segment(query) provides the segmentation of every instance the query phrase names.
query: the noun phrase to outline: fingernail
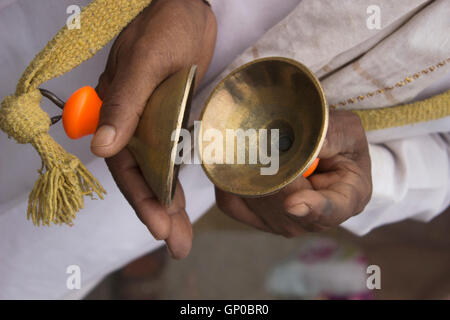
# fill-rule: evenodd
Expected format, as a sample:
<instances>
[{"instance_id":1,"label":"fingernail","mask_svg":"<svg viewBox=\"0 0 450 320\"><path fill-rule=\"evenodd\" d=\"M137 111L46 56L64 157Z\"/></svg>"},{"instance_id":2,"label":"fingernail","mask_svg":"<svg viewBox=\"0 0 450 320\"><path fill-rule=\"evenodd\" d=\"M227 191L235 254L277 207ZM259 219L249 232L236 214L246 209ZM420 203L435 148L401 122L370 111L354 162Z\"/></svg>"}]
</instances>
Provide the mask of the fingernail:
<instances>
[{"instance_id":1,"label":"fingernail","mask_svg":"<svg viewBox=\"0 0 450 320\"><path fill-rule=\"evenodd\" d=\"M309 214L310 213L310 209L307 205L303 204L299 204L289 208L287 210L289 213L299 217L303 217Z\"/></svg>"},{"instance_id":2,"label":"fingernail","mask_svg":"<svg viewBox=\"0 0 450 320\"><path fill-rule=\"evenodd\" d=\"M116 129L112 126L107 125L103 125L98 129L93 138L91 142L91 146L96 147L100 147L107 146L113 143L116 135Z\"/></svg>"}]
</instances>

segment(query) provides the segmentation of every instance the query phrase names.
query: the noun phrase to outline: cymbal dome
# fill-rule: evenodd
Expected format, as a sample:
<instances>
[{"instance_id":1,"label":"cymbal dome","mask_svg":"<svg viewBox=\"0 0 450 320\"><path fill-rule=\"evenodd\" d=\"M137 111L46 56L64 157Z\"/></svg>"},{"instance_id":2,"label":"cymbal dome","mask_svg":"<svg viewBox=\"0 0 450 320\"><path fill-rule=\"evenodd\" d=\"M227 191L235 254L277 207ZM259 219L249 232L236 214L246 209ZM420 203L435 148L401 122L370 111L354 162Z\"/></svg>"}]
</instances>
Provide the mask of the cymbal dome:
<instances>
[{"instance_id":1,"label":"cymbal dome","mask_svg":"<svg viewBox=\"0 0 450 320\"><path fill-rule=\"evenodd\" d=\"M270 166L261 164L235 164L202 164L207 175L216 186L225 191L242 196L260 196L276 192L307 170L317 156L324 140L328 124L328 107L319 81L307 67L291 59L274 57L256 60L237 69L223 79L209 97L202 115L202 132L212 128L220 131L225 138L227 129L256 129L279 129L279 171L273 175L261 175L260 168ZM201 154L207 146L209 142L202 142Z\"/></svg>"}]
</instances>

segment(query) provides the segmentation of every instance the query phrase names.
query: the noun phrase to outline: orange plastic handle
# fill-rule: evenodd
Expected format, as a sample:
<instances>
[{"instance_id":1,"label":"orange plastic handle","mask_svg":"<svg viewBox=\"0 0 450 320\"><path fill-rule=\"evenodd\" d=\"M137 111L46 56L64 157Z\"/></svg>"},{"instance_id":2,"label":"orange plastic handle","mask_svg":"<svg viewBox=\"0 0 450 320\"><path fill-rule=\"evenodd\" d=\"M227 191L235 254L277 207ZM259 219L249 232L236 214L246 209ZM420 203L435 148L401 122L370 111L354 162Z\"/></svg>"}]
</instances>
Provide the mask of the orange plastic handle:
<instances>
[{"instance_id":1,"label":"orange plastic handle","mask_svg":"<svg viewBox=\"0 0 450 320\"><path fill-rule=\"evenodd\" d=\"M72 139L78 139L87 135L94 134L97 128L99 120L101 105L102 107L102 102L95 90L95 89L89 86L86 86L76 91L67 101L64 107L62 116L63 124L66 134Z\"/></svg>"},{"instance_id":2,"label":"orange plastic handle","mask_svg":"<svg viewBox=\"0 0 450 320\"><path fill-rule=\"evenodd\" d=\"M316 158L314 162L312 164L303 175L304 178L307 178L313 174L317 167L319 163L320 158Z\"/></svg>"}]
</instances>

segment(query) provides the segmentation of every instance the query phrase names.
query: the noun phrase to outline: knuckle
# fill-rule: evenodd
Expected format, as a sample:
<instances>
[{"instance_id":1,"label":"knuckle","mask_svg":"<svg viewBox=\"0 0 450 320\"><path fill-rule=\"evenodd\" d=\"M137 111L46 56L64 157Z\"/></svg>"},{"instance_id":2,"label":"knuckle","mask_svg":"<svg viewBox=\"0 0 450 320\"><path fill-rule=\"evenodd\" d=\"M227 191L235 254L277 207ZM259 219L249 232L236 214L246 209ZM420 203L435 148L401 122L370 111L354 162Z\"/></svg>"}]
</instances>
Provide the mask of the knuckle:
<instances>
[{"instance_id":1,"label":"knuckle","mask_svg":"<svg viewBox=\"0 0 450 320\"><path fill-rule=\"evenodd\" d=\"M111 118L115 118L123 112L123 106L121 103L117 102L114 96L109 96L105 101L100 111L100 120L110 120Z\"/></svg>"},{"instance_id":2,"label":"knuckle","mask_svg":"<svg viewBox=\"0 0 450 320\"><path fill-rule=\"evenodd\" d=\"M149 68L149 67L153 69L156 64L160 67L164 66L166 61L170 60L171 56L170 49L166 43L163 39L156 41L150 37L144 35L137 39L134 43L132 47L131 55L131 59L133 62L138 64L140 68ZM150 62L155 62L155 64L149 63Z\"/></svg>"},{"instance_id":3,"label":"knuckle","mask_svg":"<svg viewBox=\"0 0 450 320\"><path fill-rule=\"evenodd\" d=\"M180 66L181 61L183 57L180 51L177 44L170 44L169 36L156 40L149 37L143 36L137 40L133 46L133 49L131 61L140 71L141 76L145 78L141 81L151 81L155 79L163 79L168 75L176 71Z\"/></svg>"},{"instance_id":4,"label":"knuckle","mask_svg":"<svg viewBox=\"0 0 450 320\"><path fill-rule=\"evenodd\" d=\"M151 44L151 40L144 36L142 36L137 39L136 39L132 45L133 51L132 49L131 55L132 53L132 57L139 57L144 56L144 57L148 55Z\"/></svg>"},{"instance_id":5,"label":"knuckle","mask_svg":"<svg viewBox=\"0 0 450 320\"><path fill-rule=\"evenodd\" d=\"M115 118L123 113L124 105L119 101L121 101L121 97L114 93L113 94L107 97L100 111L100 119L111 118Z\"/></svg>"}]
</instances>

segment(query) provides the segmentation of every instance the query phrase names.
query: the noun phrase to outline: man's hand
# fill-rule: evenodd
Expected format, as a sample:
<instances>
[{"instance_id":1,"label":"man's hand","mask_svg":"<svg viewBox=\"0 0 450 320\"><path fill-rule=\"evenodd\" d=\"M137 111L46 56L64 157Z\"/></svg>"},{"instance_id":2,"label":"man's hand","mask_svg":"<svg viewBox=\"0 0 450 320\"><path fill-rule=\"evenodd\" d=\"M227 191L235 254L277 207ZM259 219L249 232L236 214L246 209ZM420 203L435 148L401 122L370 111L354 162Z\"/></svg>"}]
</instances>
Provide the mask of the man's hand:
<instances>
[{"instance_id":1,"label":"man's hand","mask_svg":"<svg viewBox=\"0 0 450 320\"><path fill-rule=\"evenodd\" d=\"M218 206L228 215L240 221L259 229L288 237L296 236L308 231L322 231L338 225L362 211L370 199L372 191L371 164L365 132L361 124L359 117L348 111L331 111L329 128L324 145L319 155L320 159L319 166L316 172L307 179L300 177L276 194L256 199L245 199L224 192L216 188L216 197Z\"/></svg>"},{"instance_id":2,"label":"man's hand","mask_svg":"<svg viewBox=\"0 0 450 320\"><path fill-rule=\"evenodd\" d=\"M141 13L117 38L110 53L106 69L99 79L97 90L103 101L98 129L91 142L91 151L98 156L104 157L119 188L136 212L141 221L145 224L156 239L165 240L169 250L174 258L183 258L190 252L192 239L192 228L185 210L184 194L178 182L173 204L169 210L161 206L144 179L136 162L126 146L134 132L147 101L153 91L165 78L187 66L198 64L197 85L206 72L213 54L217 28L214 15L208 6L201 0L156 0Z\"/></svg>"}]
</instances>

